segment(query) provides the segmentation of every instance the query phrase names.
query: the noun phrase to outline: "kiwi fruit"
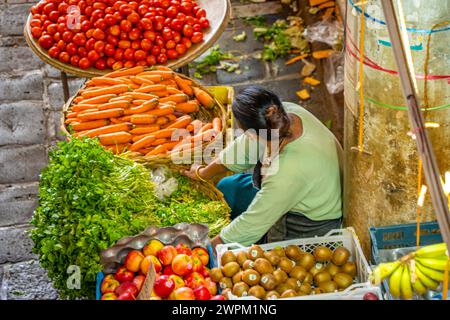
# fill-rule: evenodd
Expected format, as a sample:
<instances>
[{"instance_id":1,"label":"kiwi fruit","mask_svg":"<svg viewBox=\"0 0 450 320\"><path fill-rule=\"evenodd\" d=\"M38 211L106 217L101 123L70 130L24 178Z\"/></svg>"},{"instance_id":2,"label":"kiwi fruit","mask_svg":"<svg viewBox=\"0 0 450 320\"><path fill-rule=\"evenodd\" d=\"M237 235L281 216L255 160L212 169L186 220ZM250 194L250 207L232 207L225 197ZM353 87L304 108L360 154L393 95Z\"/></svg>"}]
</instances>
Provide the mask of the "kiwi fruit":
<instances>
[{"instance_id":1,"label":"kiwi fruit","mask_svg":"<svg viewBox=\"0 0 450 320\"><path fill-rule=\"evenodd\" d=\"M298 261L301 257L303 253L301 249L298 246L294 245L289 245L289 246L285 248L285 253L288 258L295 261Z\"/></svg>"},{"instance_id":2,"label":"kiwi fruit","mask_svg":"<svg viewBox=\"0 0 450 320\"><path fill-rule=\"evenodd\" d=\"M318 294L325 293L319 288L317 287L312 290L312 294Z\"/></svg>"},{"instance_id":3,"label":"kiwi fruit","mask_svg":"<svg viewBox=\"0 0 450 320\"><path fill-rule=\"evenodd\" d=\"M289 277L288 276L286 272L281 269L277 268L273 273L274 276L277 283L278 284L284 283Z\"/></svg>"},{"instance_id":4,"label":"kiwi fruit","mask_svg":"<svg viewBox=\"0 0 450 320\"><path fill-rule=\"evenodd\" d=\"M272 291L267 292L265 298L267 300L271 300L280 298L280 294L276 291L272 290Z\"/></svg>"},{"instance_id":5,"label":"kiwi fruit","mask_svg":"<svg viewBox=\"0 0 450 320\"><path fill-rule=\"evenodd\" d=\"M292 289L290 286L285 283L281 284L279 284L275 289L280 295L287 290Z\"/></svg>"},{"instance_id":6,"label":"kiwi fruit","mask_svg":"<svg viewBox=\"0 0 450 320\"><path fill-rule=\"evenodd\" d=\"M318 273L314 276L314 283L318 286L323 282L331 281L332 279L332 278L329 272L325 270Z\"/></svg>"},{"instance_id":7,"label":"kiwi fruit","mask_svg":"<svg viewBox=\"0 0 450 320\"><path fill-rule=\"evenodd\" d=\"M351 285L353 281L353 277L346 273L338 273L333 277L333 281L337 284L338 288L343 289L344 289Z\"/></svg>"},{"instance_id":8,"label":"kiwi fruit","mask_svg":"<svg viewBox=\"0 0 450 320\"><path fill-rule=\"evenodd\" d=\"M300 288L301 284L302 283L298 280L294 278L290 278L284 283L286 284L291 288L294 290L298 290Z\"/></svg>"},{"instance_id":9,"label":"kiwi fruit","mask_svg":"<svg viewBox=\"0 0 450 320\"><path fill-rule=\"evenodd\" d=\"M325 270L329 272L332 277L336 274L340 272L340 267L331 262L326 266Z\"/></svg>"},{"instance_id":10,"label":"kiwi fruit","mask_svg":"<svg viewBox=\"0 0 450 320\"><path fill-rule=\"evenodd\" d=\"M309 272L308 272L305 277L304 281L302 282L312 284L313 282L313 275Z\"/></svg>"},{"instance_id":11,"label":"kiwi fruit","mask_svg":"<svg viewBox=\"0 0 450 320\"><path fill-rule=\"evenodd\" d=\"M309 271L313 276L313 277L320 272L324 270L324 268L322 264L318 263L316 263L316 265L312 267Z\"/></svg>"},{"instance_id":12,"label":"kiwi fruit","mask_svg":"<svg viewBox=\"0 0 450 320\"><path fill-rule=\"evenodd\" d=\"M220 268L212 268L210 271L210 276L211 280L215 282L219 282L223 277L223 274Z\"/></svg>"},{"instance_id":13,"label":"kiwi fruit","mask_svg":"<svg viewBox=\"0 0 450 320\"><path fill-rule=\"evenodd\" d=\"M295 262L286 257L282 257L280 260L279 264L278 262L278 267L287 273L290 273L293 269L296 264L295 263Z\"/></svg>"},{"instance_id":14,"label":"kiwi fruit","mask_svg":"<svg viewBox=\"0 0 450 320\"><path fill-rule=\"evenodd\" d=\"M254 286L258 284L259 284L261 278L260 274L256 271L252 269L248 269L242 272L242 281L246 283L250 286Z\"/></svg>"},{"instance_id":15,"label":"kiwi fruit","mask_svg":"<svg viewBox=\"0 0 450 320\"><path fill-rule=\"evenodd\" d=\"M346 262L342 267L341 265L340 271L345 273L349 274L352 278L356 276L357 270L356 264L353 262Z\"/></svg>"},{"instance_id":16,"label":"kiwi fruit","mask_svg":"<svg viewBox=\"0 0 450 320\"><path fill-rule=\"evenodd\" d=\"M250 295L262 300L263 299L264 299L266 295L266 290L261 286L257 285L252 287L251 287L248 292L248 295Z\"/></svg>"},{"instance_id":17,"label":"kiwi fruit","mask_svg":"<svg viewBox=\"0 0 450 320\"><path fill-rule=\"evenodd\" d=\"M235 254L234 253L230 251L227 251L222 255L221 260L221 265L223 266L230 262L236 262L237 259Z\"/></svg>"},{"instance_id":18,"label":"kiwi fruit","mask_svg":"<svg viewBox=\"0 0 450 320\"><path fill-rule=\"evenodd\" d=\"M243 264L242 266L243 270L253 269L254 265L254 261L247 259Z\"/></svg>"},{"instance_id":19,"label":"kiwi fruit","mask_svg":"<svg viewBox=\"0 0 450 320\"><path fill-rule=\"evenodd\" d=\"M319 288L320 288L322 292L327 293L335 292L338 288L338 287L336 283L337 282L331 281L320 282Z\"/></svg>"},{"instance_id":20,"label":"kiwi fruit","mask_svg":"<svg viewBox=\"0 0 450 320\"><path fill-rule=\"evenodd\" d=\"M303 282L308 272L306 269L300 266L295 266L291 271L289 274L290 277L294 278Z\"/></svg>"},{"instance_id":21,"label":"kiwi fruit","mask_svg":"<svg viewBox=\"0 0 450 320\"><path fill-rule=\"evenodd\" d=\"M344 265L348 260L351 254L349 250L344 247L339 247L335 249L332 255L331 260L335 265L340 266Z\"/></svg>"},{"instance_id":22,"label":"kiwi fruit","mask_svg":"<svg viewBox=\"0 0 450 320\"><path fill-rule=\"evenodd\" d=\"M237 282L239 283L234 284L232 291L233 294L238 297L248 296L249 287L246 283L242 282Z\"/></svg>"},{"instance_id":23,"label":"kiwi fruit","mask_svg":"<svg viewBox=\"0 0 450 320\"><path fill-rule=\"evenodd\" d=\"M236 253L236 262L237 262L242 266L247 259L247 255L245 251L238 251L240 252Z\"/></svg>"},{"instance_id":24,"label":"kiwi fruit","mask_svg":"<svg viewBox=\"0 0 450 320\"><path fill-rule=\"evenodd\" d=\"M268 273L261 275L260 284L267 290L273 290L277 285L277 281L274 275L269 273Z\"/></svg>"},{"instance_id":25,"label":"kiwi fruit","mask_svg":"<svg viewBox=\"0 0 450 320\"><path fill-rule=\"evenodd\" d=\"M306 270L310 270L315 264L315 260L314 256L310 253L304 253L300 259L296 263L296 265L300 266L306 269Z\"/></svg>"},{"instance_id":26,"label":"kiwi fruit","mask_svg":"<svg viewBox=\"0 0 450 320\"><path fill-rule=\"evenodd\" d=\"M234 276L233 274L232 280L234 284L239 282L243 281L242 279L243 271L241 271L237 272Z\"/></svg>"},{"instance_id":27,"label":"kiwi fruit","mask_svg":"<svg viewBox=\"0 0 450 320\"><path fill-rule=\"evenodd\" d=\"M311 284L305 282L303 283L302 283L299 289L299 291L305 293L307 295L311 294L312 288Z\"/></svg>"},{"instance_id":28,"label":"kiwi fruit","mask_svg":"<svg viewBox=\"0 0 450 320\"><path fill-rule=\"evenodd\" d=\"M222 290L229 288L230 290L233 286L233 284L232 279L227 277L223 277L219 282L219 285Z\"/></svg>"},{"instance_id":29,"label":"kiwi fruit","mask_svg":"<svg viewBox=\"0 0 450 320\"><path fill-rule=\"evenodd\" d=\"M278 246L274 248L269 252L272 252L279 256L281 259L281 257L285 257L286 256L285 251L282 247Z\"/></svg>"},{"instance_id":30,"label":"kiwi fruit","mask_svg":"<svg viewBox=\"0 0 450 320\"><path fill-rule=\"evenodd\" d=\"M315 259L319 262L326 262L330 260L332 256L333 253L332 252L328 247L323 246L320 246L316 247L313 253Z\"/></svg>"},{"instance_id":31,"label":"kiwi fruit","mask_svg":"<svg viewBox=\"0 0 450 320\"><path fill-rule=\"evenodd\" d=\"M259 258L255 260L254 265L254 269L260 273L260 274L271 273L273 272L273 268L272 265L267 259L263 258Z\"/></svg>"},{"instance_id":32,"label":"kiwi fruit","mask_svg":"<svg viewBox=\"0 0 450 320\"><path fill-rule=\"evenodd\" d=\"M286 298L293 297L297 296L297 292L296 291L292 289L289 289L285 291L281 294L281 298Z\"/></svg>"},{"instance_id":33,"label":"kiwi fruit","mask_svg":"<svg viewBox=\"0 0 450 320\"><path fill-rule=\"evenodd\" d=\"M254 261L258 259L259 258L263 258L264 256L264 251L260 246L256 245L252 245L249 249L247 253L247 258Z\"/></svg>"},{"instance_id":34,"label":"kiwi fruit","mask_svg":"<svg viewBox=\"0 0 450 320\"><path fill-rule=\"evenodd\" d=\"M236 273L240 271L240 266L237 262L233 261L226 264L222 267L222 273L223 273L225 277L231 277L235 275Z\"/></svg>"},{"instance_id":35,"label":"kiwi fruit","mask_svg":"<svg viewBox=\"0 0 450 320\"><path fill-rule=\"evenodd\" d=\"M228 300L228 294L232 292L230 288L225 288L227 289L223 289L221 293L222 297L223 295L225 299Z\"/></svg>"},{"instance_id":36,"label":"kiwi fruit","mask_svg":"<svg viewBox=\"0 0 450 320\"><path fill-rule=\"evenodd\" d=\"M270 251L271 252L265 252L264 254L264 258L266 258L273 266L277 266L280 260L280 257L276 254L275 253Z\"/></svg>"}]
</instances>

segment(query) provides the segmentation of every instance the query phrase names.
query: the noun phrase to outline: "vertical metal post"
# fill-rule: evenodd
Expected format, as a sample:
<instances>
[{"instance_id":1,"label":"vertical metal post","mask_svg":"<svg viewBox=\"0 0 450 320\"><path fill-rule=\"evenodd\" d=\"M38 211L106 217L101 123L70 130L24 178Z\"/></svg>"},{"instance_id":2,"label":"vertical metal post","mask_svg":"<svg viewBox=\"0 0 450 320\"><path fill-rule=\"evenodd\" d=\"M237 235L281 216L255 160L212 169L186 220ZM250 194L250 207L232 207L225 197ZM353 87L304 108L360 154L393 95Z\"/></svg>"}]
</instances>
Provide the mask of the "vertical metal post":
<instances>
[{"instance_id":1,"label":"vertical metal post","mask_svg":"<svg viewBox=\"0 0 450 320\"><path fill-rule=\"evenodd\" d=\"M67 75L65 72L61 71L61 78L63 90L64 98L64 102L67 102L69 98L70 93L69 92L69 88L68 84Z\"/></svg>"}]
</instances>

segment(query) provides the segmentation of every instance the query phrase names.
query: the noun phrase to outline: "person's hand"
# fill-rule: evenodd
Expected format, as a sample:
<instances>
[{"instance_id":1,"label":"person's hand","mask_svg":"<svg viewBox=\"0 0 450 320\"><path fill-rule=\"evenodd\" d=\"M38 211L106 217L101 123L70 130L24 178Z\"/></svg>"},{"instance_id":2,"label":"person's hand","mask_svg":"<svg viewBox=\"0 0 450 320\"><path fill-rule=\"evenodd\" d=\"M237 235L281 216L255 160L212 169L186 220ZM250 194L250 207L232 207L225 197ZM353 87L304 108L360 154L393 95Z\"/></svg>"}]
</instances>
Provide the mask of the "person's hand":
<instances>
[{"instance_id":1,"label":"person's hand","mask_svg":"<svg viewBox=\"0 0 450 320\"><path fill-rule=\"evenodd\" d=\"M196 171L198 167L203 166L200 164L193 164L190 169L191 170L182 170L181 173L182 174L194 180L199 180L196 174Z\"/></svg>"}]
</instances>

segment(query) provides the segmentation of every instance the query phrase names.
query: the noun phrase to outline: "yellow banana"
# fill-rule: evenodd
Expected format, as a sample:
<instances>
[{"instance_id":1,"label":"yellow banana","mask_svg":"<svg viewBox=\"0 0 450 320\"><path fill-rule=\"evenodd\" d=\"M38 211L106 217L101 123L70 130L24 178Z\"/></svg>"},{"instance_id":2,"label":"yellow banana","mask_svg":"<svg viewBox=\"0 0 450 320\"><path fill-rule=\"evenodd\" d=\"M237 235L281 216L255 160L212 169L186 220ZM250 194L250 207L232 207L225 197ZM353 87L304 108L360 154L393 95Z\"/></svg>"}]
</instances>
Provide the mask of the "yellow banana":
<instances>
[{"instance_id":1,"label":"yellow banana","mask_svg":"<svg viewBox=\"0 0 450 320\"><path fill-rule=\"evenodd\" d=\"M446 259L442 259L422 258L416 258L415 260L418 262L422 265L428 268L440 271L444 271L447 263L447 261Z\"/></svg>"},{"instance_id":2,"label":"yellow banana","mask_svg":"<svg viewBox=\"0 0 450 320\"><path fill-rule=\"evenodd\" d=\"M410 270L408 265L403 266L403 271L400 283L401 291L401 295L403 299L411 300L413 296L413 289L411 283L411 277Z\"/></svg>"},{"instance_id":3,"label":"yellow banana","mask_svg":"<svg viewBox=\"0 0 450 320\"><path fill-rule=\"evenodd\" d=\"M419 270L430 278L436 281L440 281L439 282L444 280L444 274L443 272L432 269L425 266L420 262L417 259L415 265L418 270L419 268Z\"/></svg>"},{"instance_id":4,"label":"yellow banana","mask_svg":"<svg viewBox=\"0 0 450 320\"><path fill-rule=\"evenodd\" d=\"M415 273L417 276L417 280L419 280L428 288L432 290L436 290L439 285L440 284L436 281L432 279L422 272L420 268L417 267L418 264L416 262L415 267Z\"/></svg>"},{"instance_id":5,"label":"yellow banana","mask_svg":"<svg viewBox=\"0 0 450 320\"><path fill-rule=\"evenodd\" d=\"M400 261L393 261L395 262L382 263L377 266L369 276L369 280L375 285L379 285L384 279L392 274L400 265Z\"/></svg>"},{"instance_id":6,"label":"yellow banana","mask_svg":"<svg viewBox=\"0 0 450 320\"><path fill-rule=\"evenodd\" d=\"M421 258L435 258L443 256L446 256L446 249L447 251L446 243L439 243L437 244L429 245L421 248L415 252L415 256Z\"/></svg>"},{"instance_id":7,"label":"yellow banana","mask_svg":"<svg viewBox=\"0 0 450 320\"><path fill-rule=\"evenodd\" d=\"M413 287L417 294L422 295L423 295L428 291L425 285L418 279L415 279L417 280L413 283Z\"/></svg>"},{"instance_id":8,"label":"yellow banana","mask_svg":"<svg viewBox=\"0 0 450 320\"><path fill-rule=\"evenodd\" d=\"M393 297L399 298L401 295L401 281L403 273L404 267L405 266L401 265L393 272L389 280L389 289Z\"/></svg>"}]
</instances>

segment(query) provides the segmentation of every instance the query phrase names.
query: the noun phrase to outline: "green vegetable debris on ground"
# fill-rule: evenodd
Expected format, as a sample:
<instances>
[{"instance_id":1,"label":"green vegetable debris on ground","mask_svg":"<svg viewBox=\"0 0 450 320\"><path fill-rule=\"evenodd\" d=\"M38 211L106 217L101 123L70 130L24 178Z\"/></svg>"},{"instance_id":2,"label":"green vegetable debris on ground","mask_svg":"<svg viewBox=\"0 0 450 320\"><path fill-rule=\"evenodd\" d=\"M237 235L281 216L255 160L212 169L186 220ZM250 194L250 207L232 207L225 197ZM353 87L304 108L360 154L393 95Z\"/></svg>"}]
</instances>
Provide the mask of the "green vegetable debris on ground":
<instances>
[{"instance_id":1,"label":"green vegetable debris on ground","mask_svg":"<svg viewBox=\"0 0 450 320\"><path fill-rule=\"evenodd\" d=\"M231 52L224 52L220 49L219 45L215 45L210 49L208 54L201 59L197 61L192 62L189 66L195 69L193 76L199 79L202 79L204 74L213 73L217 71L217 69L223 69L228 72L233 72L239 68L239 64L234 62L240 59L234 56ZM232 68L229 67L232 66Z\"/></svg>"},{"instance_id":2,"label":"green vegetable debris on ground","mask_svg":"<svg viewBox=\"0 0 450 320\"><path fill-rule=\"evenodd\" d=\"M150 173L147 168L128 159L118 157L106 150L94 139L73 139L69 142L59 142L58 147L50 150L48 166L42 171L39 189L39 204L31 223L36 227L31 232L31 237L34 242L34 252L40 255L40 264L48 270L48 274L63 298L94 297L95 291L95 276L101 269L99 252L109 247L122 237L137 234L150 225L167 226L182 222L208 223L212 236L229 222L229 208L220 201L213 201L197 190L189 179L175 174L179 187L170 197L161 202L154 194L154 184L150 180ZM69 276L68 269L72 265L79 266L81 275L81 289L69 289L67 285Z\"/></svg>"}]
</instances>

